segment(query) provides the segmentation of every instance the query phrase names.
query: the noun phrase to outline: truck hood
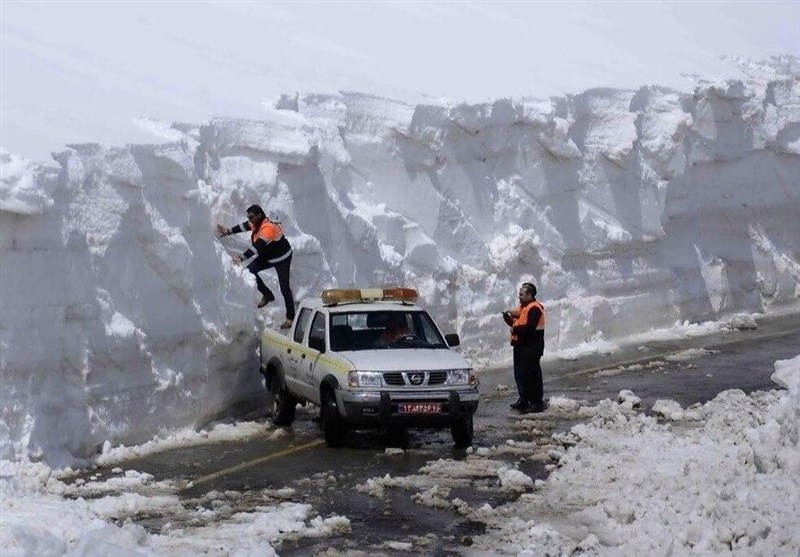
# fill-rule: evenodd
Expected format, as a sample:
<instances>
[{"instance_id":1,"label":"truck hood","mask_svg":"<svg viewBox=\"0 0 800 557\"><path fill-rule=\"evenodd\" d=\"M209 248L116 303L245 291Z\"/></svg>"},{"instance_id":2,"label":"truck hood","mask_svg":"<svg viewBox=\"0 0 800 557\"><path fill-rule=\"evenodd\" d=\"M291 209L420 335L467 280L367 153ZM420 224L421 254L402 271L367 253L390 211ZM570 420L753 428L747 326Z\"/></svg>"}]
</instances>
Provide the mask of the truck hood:
<instances>
[{"instance_id":1,"label":"truck hood","mask_svg":"<svg viewBox=\"0 0 800 557\"><path fill-rule=\"evenodd\" d=\"M339 352L340 356L347 358L357 370L374 371L440 370L472 368L459 353L449 349L406 349L387 349Z\"/></svg>"}]
</instances>

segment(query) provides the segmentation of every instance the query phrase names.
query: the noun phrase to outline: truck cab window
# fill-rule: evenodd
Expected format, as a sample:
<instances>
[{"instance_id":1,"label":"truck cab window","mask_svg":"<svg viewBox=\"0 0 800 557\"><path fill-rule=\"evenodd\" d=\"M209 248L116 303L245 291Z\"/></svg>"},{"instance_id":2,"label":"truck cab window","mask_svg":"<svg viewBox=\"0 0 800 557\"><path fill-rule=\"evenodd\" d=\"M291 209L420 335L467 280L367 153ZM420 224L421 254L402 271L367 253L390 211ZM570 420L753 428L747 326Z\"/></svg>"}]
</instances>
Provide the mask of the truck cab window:
<instances>
[{"instance_id":1,"label":"truck cab window","mask_svg":"<svg viewBox=\"0 0 800 557\"><path fill-rule=\"evenodd\" d=\"M325 317L322 313L317 312L314 317L309 334L308 346L321 352L325 352Z\"/></svg>"},{"instance_id":2,"label":"truck cab window","mask_svg":"<svg viewBox=\"0 0 800 557\"><path fill-rule=\"evenodd\" d=\"M307 308L303 308L299 314L297 324L294 331L293 340L298 343L302 343L311 313L311 310Z\"/></svg>"}]
</instances>

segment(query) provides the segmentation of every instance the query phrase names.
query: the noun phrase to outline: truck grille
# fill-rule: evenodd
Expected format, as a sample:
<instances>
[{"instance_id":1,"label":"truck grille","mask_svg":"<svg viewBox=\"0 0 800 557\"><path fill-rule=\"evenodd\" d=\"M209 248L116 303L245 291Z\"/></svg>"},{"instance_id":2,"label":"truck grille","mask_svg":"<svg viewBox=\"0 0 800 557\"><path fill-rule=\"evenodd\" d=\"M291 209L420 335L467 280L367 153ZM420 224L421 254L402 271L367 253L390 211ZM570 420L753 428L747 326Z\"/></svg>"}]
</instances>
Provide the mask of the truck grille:
<instances>
[{"instance_id":1,"label":"truck grille","mask_svg":"<svg viewBox=\"0 0 800 557\"><path fill-rule=\"evenodd\" d=\"M445 383L447 379L447 371L407 371L403 372L386 372L383 374L384 382L387 386L395 386L400 387L407 386L414 387L434 385L441 385Z\"/></svg>"},{"instance_id":2,"label":"truck grille","mask_svg":"<svg viewBox=\"0 0 800 557\"><path fill-rule=\"evenodd\" d=\"M401 372L390 372L388 373L384 373L384 381L387 385L392 386L401 386L405 385L405 381Z\"/></svg>"}]
</instances>

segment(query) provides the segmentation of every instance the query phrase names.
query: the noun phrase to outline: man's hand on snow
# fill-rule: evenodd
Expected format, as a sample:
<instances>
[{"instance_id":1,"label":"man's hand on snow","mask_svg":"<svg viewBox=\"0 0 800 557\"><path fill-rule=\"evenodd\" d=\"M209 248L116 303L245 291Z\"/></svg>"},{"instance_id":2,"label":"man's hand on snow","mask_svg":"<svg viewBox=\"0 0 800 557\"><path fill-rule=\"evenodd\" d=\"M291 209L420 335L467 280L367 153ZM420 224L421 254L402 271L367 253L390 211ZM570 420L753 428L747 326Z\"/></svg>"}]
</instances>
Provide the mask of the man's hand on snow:
<instances>
[{"instance_id":1,"label":"man's hand on snow","mask_svg":"<svg viewBox=\"0 0 800 557\"><path fill-rule=\"evenodd\" d=\"M232 256L234 263L238 265L244 261L244 258L240 255L236 254Z\"/></svg>"},{"instance_id":2,"label":"man's hand on snow","mask_svg":"<svg viewBox=\"0 0 800 557\"><path fill-rule=\"evenodd\" d=\"M229 230L217 223L216 228L217 234L220 238L229 234Z\"/></svg>"}]
</instances>

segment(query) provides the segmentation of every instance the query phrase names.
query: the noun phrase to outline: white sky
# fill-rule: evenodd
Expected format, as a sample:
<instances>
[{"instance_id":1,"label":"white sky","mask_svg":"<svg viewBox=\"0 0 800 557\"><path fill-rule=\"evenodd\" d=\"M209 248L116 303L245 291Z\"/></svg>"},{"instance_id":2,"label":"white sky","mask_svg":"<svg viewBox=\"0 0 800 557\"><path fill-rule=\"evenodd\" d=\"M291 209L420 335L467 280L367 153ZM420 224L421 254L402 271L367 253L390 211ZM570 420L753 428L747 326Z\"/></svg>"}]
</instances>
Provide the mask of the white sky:
<instances>
[{"instance_id":1,"label":"white sky","mask_svg":"<svg viewBox=\"0 0 800 557\"><path fill-rule=\"evenodd\" d=\"M499 97L542 96L578 92L590 87L607 86L630 88L654 83L688 90L683 73L739 78L739 70L719 57L733 55L761 59L786 52L800 55L800 2L455 2L441 3L407 2L202 3L194 2L3 2L0 15L0 91L2 95L1 147L42 161L68 143L93 142L116 144L154 141L153 136L133 124L136 117L199 122L212 116L261 117L263 101L284 92L362 91L409 99L424 95L474 102Z\"/></svg>"}]
</instances>

